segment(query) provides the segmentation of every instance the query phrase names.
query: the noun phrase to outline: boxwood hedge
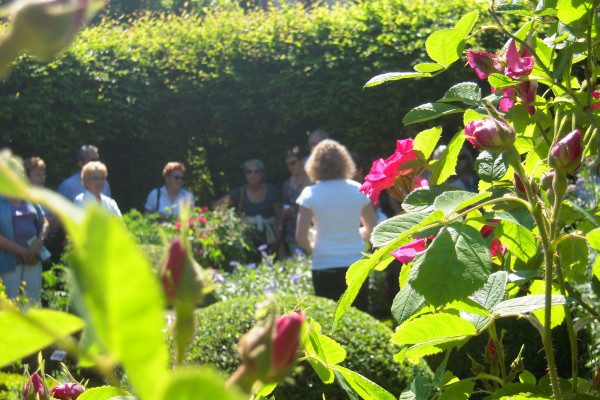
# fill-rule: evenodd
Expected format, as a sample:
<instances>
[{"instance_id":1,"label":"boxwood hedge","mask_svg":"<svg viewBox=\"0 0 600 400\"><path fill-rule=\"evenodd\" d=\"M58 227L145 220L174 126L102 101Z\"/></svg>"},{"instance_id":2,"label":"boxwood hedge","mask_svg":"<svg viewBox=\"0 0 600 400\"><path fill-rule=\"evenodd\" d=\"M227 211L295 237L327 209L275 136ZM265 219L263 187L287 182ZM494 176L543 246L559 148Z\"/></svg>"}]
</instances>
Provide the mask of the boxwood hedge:
<instances>
[{"instance_id":1,"label":"boxwood hedge","mask_svg":"<svg viewBox=\"0 0 600 400\"><path fill-rule=\"evenodd\" d=\"M425 58L424 41L432 30L453 25L460 16L476 8L482 10L488 0L375 0L306 9L299 5L264 11L246 11L235 2L224 1L198 14L150 14L119 20L108 19L85 30L61 58L45 66L26 57L19 59L10 78L0 83L0 141L23 156L40 155L47 160L49 185L53 186L76 169L74 154L81 143L97 143L109 168L109 177L114 195L122 209L141 205L150 189L162 183L161 168L167 160L185 159L191 149L204 148L203 163L209 171L218 195L243 181L241 163L248 158L263 157L268 167L267 179L280 184L286 173L282 160L283 150L294 144L306 144L306 131L321 127L368 159L392 151L395 139L413 132L402 127L401 117L411 108L441 96L452 82L476 77L461 67L432 80L417 80L365 90L361 86L377 73L408 69ZM195 189L201 204L208 204L213 191ZM494 39L493 33L485 32L481 43Z\"/></svg>"},{"instance_id":2,"label":"boxwood hedge","mask_svg":"<svg viewBox=\"0 0 600 400\"><path fill-rule=\"evenodd\" d=\"M388 327L367 314L351 307L332 336L347 349L347 357L343 365L364 375L397 396L416 374L429 374L432 373L424 363L414 367L393 362L394 349L389 342L392 332ZM212 305L197 312L198 328L193 342L189 349L187 363L211 364L229 373L233 372L238 365L239 361L233 347L242 335L255 324L255 306L261 297L239 297ZM308 364L301 364L302 370L293 375L293 382L287 382L276 389L275 397L288 400L301 399L322 399L322 393L329 399L347 398L345 392L336 384L324 385L319 379ZM301 299L301 307L321 324L326 332L331 325L336 303L330 300L314 296L308 296ZM298 304L299 299L292 296L280 297L280 303L284 306L290 308Z\"/></svg>"}]
</instances>

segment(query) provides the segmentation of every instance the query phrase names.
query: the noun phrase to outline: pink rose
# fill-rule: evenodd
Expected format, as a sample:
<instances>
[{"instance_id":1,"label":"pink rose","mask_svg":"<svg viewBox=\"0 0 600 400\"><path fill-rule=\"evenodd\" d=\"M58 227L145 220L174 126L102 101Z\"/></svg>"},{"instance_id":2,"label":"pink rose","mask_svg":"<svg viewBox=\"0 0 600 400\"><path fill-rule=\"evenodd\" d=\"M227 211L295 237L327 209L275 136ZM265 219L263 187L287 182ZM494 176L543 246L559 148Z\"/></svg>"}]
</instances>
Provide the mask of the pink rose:
<instances>
[{"instance_id":1,"label":"pink rose","mask_svg":"<svg viewBox=\"0 0 600 400\"><path fill-rule=\"evenodd\" d=\"M186 251L182 242L178 237L171 242L166 263L161 272L161 280L164 291L168 298L172 300L176 297L178 288L179 288L186 260Z\"/></svg>"},{"instance_id":2,"label":"pink rose","mask_svg":"<svg viewBox=\"0 0 600 400\"><path fill-rule=\"evenodd\" d=\"M407 264L413 261L417 254L426 250L427 244L427 240L424 238L419 238L412 241L400 247L391 253L391 255L403 264Z\"/></svg>"},{"instance_id":3,"label":"pink rose","mask_svg":"<svg viewBox=\"0 0 600 400\"><path fill-rule=\"evenodd\" d=\"M464 130L466 140L470 142L475 148L487 150L501 150L515 141L516 136L514 131L509 125L504 122L490 118L486 118L481 120L475 120L470 122L466 125Z\"/></svg>"},{"instance_id":4,"label":"pink rose","mask_svg":"<svg viewBox=\"0 0 600 400\"><path fill-rule=\"evenodd\" d=\"M272 338L271 371L274 376L281 375L294 363L299 343L299 340L304 318L300 312L293 312L280 316L276 322Z\"/></svg>"},{"instance_id":5,"label":"pink rose","mask_svg":"<svg viewBox=\"0 0 600 400\"><path fill-rule=\"evenodd\" d=\"M511 39L509 43L505 57L506 65L504 71L505 75L513 79L517 79L521 76L530 74L534 65L534 59L531 53L527 48L523 47L519 53L513 39Z\"/></svg>"},{"instance_id":6,"label":"pink rose","mask_svg":"<svg viewBox=\"0 0 600 400\"><path fill-rule=\"evenodd\" d=\"M85 391L84 387L77 383L63 383L65 384L60 384L54 387L51 391L53 397L57 399L66 400L74 400Z\"/></svg>"},{"instance_id":7,"label":"pink rose","mask_svg":"<svg viewBox=\"0 0 600 400\"><path fill-rule=\"evenodd\" d=\"M45 397L45 389L43 380L41 376L35 371L29 378L25 384L23 388L22 393L23 399L27 400L44 399Z\"/></svg>"},{"instance_id":8,"label":"pink rose","mask_svg":"<svg viewBox=\"0 0 600 400\"><path fill-rule=\"evenodd\" d=\"M497 56L495 54L484 52L476 52L472 50L467 50L467 60L470 66L473 68L480 79L486 79L490 74L494 73L499 72L496 66L496 60Z\"/></svg>"},{"instance_id":9,"label":"pink rose","mask_svg":"<svg viewBox=\"0 0 600 400\"><path fill-rule=\"evenodd\" d=\"M558 142L552 146L548 161L551 166L556 169L568 173L573 173L578 169L581 163L582 153L582 135L580 129L575 129Z\"/></svg>"}]
</instances>

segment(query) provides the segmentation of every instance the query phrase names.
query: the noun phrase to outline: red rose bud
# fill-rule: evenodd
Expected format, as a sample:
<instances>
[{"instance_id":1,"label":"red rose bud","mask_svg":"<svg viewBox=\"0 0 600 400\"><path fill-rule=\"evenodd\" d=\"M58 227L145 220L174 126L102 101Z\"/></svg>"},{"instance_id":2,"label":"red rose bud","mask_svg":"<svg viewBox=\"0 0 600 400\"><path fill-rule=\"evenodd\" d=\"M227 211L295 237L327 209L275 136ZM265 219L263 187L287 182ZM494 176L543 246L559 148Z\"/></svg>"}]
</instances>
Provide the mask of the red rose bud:
<instances>
[{"instance_id":1,"label":"red rose bud","mask_svg":"<svg viewBox=\"0 0 600 400\"><path fill-rule=\"evenodd\" d=\"M519 175L515 173L514 176L514 185L516 193L521 195L526 196L527 191L525 186L522 180L519 176Z\"/></svg>"},{"instance_id":2,"label":"red rose bud","mask_svg":"<svg viewBox=\"0 0 600 400\"><path fill-rule=\"evenodd\" d=\"M503 149L514 142L516 137L514 130L510 126L503 122L489 118L472 121L465 126L465 138L476 148L493 151L498 151Z\"/></svg>"},{"instance_id":3,"label":"red rose bud","mask_svg":"<svg viewBox=\"0 0 600 400\"><path fill-rule=\"evenodd\" d=\"M292 366L296 358L300 335L304 318L300 313L294 312L289 314L283 315L276 321L275 328L272 338L271 371L271 376L280 376L284 374L288 368Z\"/></svg>"},{"instance_id":4,"label":"red rose bud","mask_svg":"<svg viewBox=\"0 0 600 400\"><path fill-rule=\"evenodd\" d=\"M176 296L181 283L181 279L185 266L187 254L181 239L175 238L171 243L168 253L168 259L161 272L161 281L166 295L168 299L173 300Z\"/></svg>"},{"instance_id":5,"label":"red rose bud","mask_svg":"<svg viewBox=\"0 0 600 400\"><path fill-rule=\"evenodd\" d=\"M22 393L23 399L30 400L45 399L45 391L44 384L43 380L37 372L34 372L29 378L25 384Z\"/></svg>"},{"instance_id":6,"label":"red rose bud","mask_svg":"<svg viewBox=\"0 0 600 400\"><path fill-rule=\"evenodd\" d=\"M60 384L51 389L52 396L57 399L66 400L72 400L76 399L85 391L84 387L77 383L63 383L65 384Z\"/></svg>"},{"instance_id":7,"label":"red rose bud","mask_svg":"<svg viewBox=\"0 0 600 400\"><path fill-rule=\"evenodd\" d=\"M480 79L486 79L490 74L499 72L495 65L496 65L496 55L491 53L483 52L476 52L468 49L467 54L467 60L469 65L473 68Z\"/></svg>"},{"instance_id":8,"label":"red rose bud","mask_svg":"<svg viewBox=\"0 0 600 400\"><path fill-rule=\"evenodd\" d=\"M498 361L497 346L494 340L490 337L487 343L485 355L488 362L493 363L497 363Z\"/></svg>"},{"instance_id":9,"label":"red rose bud","mask_svg":"<svg viewBox=\"0 0 600 400\"><path fill-rule=\"evenodd\" d=\"M552 146L548 161L553 168L565 173L574 173L579 167L581 163L582 153L582 135L580 129L575 129L558 142Z\"/></svg>"}]
</instances>

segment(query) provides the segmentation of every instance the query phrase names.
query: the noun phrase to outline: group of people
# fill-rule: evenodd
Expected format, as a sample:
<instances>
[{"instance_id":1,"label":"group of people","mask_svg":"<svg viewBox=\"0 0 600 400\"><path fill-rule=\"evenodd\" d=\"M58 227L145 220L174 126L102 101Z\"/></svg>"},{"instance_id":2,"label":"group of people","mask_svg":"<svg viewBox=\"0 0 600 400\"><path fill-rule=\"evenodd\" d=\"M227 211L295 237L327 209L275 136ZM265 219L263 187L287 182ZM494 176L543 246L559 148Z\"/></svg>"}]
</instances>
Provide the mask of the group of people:
<instances>
[{"instance_id":1,"label":"group of people","mask_svg":"<svg viewBox=\"0 0 600 400\"><path fill-rule=\"evenodd\" d=\"M243 166L246 184L236 188L215 203L215 206L234 207L246 223L254 226L254 246L266 245L272 253L292 255L302 253L312 255L312 278L316 295L338 300L346 287L345 274L351 264L361 258L370 235L378 220L376 210L367 197L358 191L362 177L357 175L357 166L347 148L331 138L322 130L315 130L309 137L310 155L306 156L297 145L284 153L285 164L290 175L280 190L271 184L264 182L265 166L260 159L247 160ZM0 197L0 276L9 299L19 296L22 281L26 282L23 295L35 302L39 302L41 287L41 262L44 242L51 230L53 218L39 206L20 200ZM80 171L61 182L57 192L78 205L93 202L120 217L121 212L111 193L107 168L99 159L98 149L90 144L80 147L77 158ZM180 207L194 206L194 195L184 188L186 168L182 162L167 162L162 171L164 185L151 190L144 205L145 213L156 213L166 218L178 215ZM26 159L24 173L34 185L44 186L46 167L44 161L38 157ZM366 286L359 293L354 305L366 311L368 304ZM469 179L460 176L467 184Z\"/></svg>"}]
</instances>

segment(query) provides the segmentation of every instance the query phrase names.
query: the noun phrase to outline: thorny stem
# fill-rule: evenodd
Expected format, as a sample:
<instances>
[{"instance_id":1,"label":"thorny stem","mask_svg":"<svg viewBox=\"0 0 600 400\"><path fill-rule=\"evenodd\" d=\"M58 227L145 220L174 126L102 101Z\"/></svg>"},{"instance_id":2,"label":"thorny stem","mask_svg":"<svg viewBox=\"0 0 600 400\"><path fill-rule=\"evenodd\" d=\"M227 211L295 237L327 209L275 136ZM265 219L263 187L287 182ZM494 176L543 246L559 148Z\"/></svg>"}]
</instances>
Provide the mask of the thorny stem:
<instances>
[{"instance_id":1,"label":"thorny stem","mask_svg":"<svg viewBox=\"0 0 600 400\"><path fill-rule=\"evenodd\" d=\"M552 344L551 317L552 295L553 257L551 250L551 238L548 234L544 220L540 203L533 193L531 184L520 162L520 155L514 146L510 146L506 151L507 159L509 163L515 170L523 182L526 188L526 195L533 210L532 215L538 227L544 255L545 265L545 304L544 333L542 339L547 360L548 368L554 400L562 400L555 360ZM553 231L552 224L550 230Z\"/></svg>"}]
</instances>

